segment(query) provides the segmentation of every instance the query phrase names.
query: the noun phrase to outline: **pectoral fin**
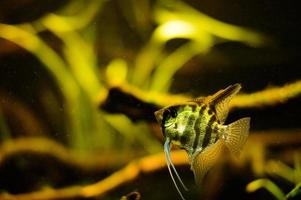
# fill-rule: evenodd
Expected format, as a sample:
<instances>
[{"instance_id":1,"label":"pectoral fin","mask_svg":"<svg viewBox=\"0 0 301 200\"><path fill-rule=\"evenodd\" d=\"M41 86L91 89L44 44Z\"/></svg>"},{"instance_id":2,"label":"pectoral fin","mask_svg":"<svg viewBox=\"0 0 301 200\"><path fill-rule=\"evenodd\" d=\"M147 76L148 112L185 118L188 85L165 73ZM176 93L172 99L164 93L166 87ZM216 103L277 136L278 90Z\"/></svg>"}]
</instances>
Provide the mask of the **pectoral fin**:
<instances>
[{"instance_id":1,"label":"pectoral fin","mask_svg":"<svg viewBox=\"0 0 301 200\"><path fill-rule=\"evenodd\" d=\"M216 143L209 146L203 151L196 155L192 158L191 168L194 173L195 180L198 185L201 185L202 181L209 170L209 169L215 165L225 149L225 145L223 140L218 140Z\"/></svg>"},{"instance_id":2,"label":"pectoral fin","mask_svg":"<svg viewBox=\"0 0 301 200\"><path fill-rule=\"evenodd\" d=\"M210 98L209 103L213 105L215 107L217 118L222 125L224 123L229 111L229 103L233 96L237 94L241 88L241 85L239 84L235 84L229 86L225 89L219 91L212 96Z\"/></svg>"},{"instance_id":3,"label":"pectoral fin","mask_svg":"<svg viewBox=\"0 0 301 200\"><path fill-rule=\"evenodd\" d=\"M247 118L243 118L232 123L228 125L228 128L226 133L225 134L225 143L228 148L230 151L232 153L237 156L239 155L243 146L246 142L249 132L250 123L250 119L248 116Z\"/></svg>"}]
</instances>

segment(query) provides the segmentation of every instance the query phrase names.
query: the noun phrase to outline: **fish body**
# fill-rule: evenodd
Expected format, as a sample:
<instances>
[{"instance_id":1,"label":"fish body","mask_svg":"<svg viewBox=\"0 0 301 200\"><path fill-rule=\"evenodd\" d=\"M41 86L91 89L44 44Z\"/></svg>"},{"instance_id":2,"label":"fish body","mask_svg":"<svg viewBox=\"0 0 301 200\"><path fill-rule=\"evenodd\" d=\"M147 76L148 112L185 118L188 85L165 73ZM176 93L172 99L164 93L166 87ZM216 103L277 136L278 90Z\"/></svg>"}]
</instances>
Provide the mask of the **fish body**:
<instances>
[{"instance_id":1,"label":"fish body","mask_svg":"<svg viewBox=\"0 0 301 200\"><path fill-rule=\"evenodd\" d=\"M199 98L180 104L168 106L155 112L156 118L161 127L161 129L165 138L164 150L166 155L169 172L176 187L183 200L184 198L179 189L173 176L173 172L174 172L181 184L185 187L174 167L170 158L170 143L186 150L189 156L191 164L191 168L194 173L195 179L199 185L207 172L216 162L218 158L222 153L223 147L226 146L234 155L238 155L240 152L247 139L249 130L250 118L243 118L228 125L224 125L224 123L229 111L229 103L233 96L236 95L241 88L240 84L236 84L230 86L225 89L219 91L211 96Z\"/></svg>"},{"instance_id":2,"label":"fish body","mask_svg":"<svg viewBox=\"0 0 301 200\"><path fill-rule=\"evenodd\" d=\"M165 115L162 123L164 124L162 128L164 131L165 136L170 137L172 144L176 145L186 150L190 157L200 152L208 146L215 143L222 135L226 128L226 127L220 124L217 119L213 109L208 105L204 104L198 105L194 103L190 103L186 105L180 105L169 107L170 112L177 112L177 117L175 118Z\"/></svg>"}]
</instances>

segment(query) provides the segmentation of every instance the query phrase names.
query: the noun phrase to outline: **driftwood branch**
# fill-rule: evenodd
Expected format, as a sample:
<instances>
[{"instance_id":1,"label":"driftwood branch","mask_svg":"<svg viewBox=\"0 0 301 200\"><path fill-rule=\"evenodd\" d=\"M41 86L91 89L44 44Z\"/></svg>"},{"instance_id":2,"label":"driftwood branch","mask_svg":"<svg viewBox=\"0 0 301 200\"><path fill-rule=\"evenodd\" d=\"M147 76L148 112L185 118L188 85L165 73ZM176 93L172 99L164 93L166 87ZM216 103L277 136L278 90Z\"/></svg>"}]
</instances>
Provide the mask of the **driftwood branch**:
<instances>
[{"instance_id":1,"label":"driftwood branch","mask_svg":"<svg viewBox=\"0 0 301 200\"><path fill-rule=\"evenodd\" d=\"M191 99L191 97L182 95L175 95L165 94L153 92L145 92L133 86L125 84L121 86L116 86L111 88L106 95L99 96L99 102L100 108L108 112L113 113L121 113L125 114L134 121L138 120L151 121L155 121L153 113L160 108L169 105L173 104L182 103L186 101ZM284 103L290 99L295 98L301 94L301 80L283 86L277 87L273 87L265 89L264 90L248 94L240 94L236 95L230 103L230 108L251 108L269 106L278 105L276 104Z\"/></svg>"}]
</instances>

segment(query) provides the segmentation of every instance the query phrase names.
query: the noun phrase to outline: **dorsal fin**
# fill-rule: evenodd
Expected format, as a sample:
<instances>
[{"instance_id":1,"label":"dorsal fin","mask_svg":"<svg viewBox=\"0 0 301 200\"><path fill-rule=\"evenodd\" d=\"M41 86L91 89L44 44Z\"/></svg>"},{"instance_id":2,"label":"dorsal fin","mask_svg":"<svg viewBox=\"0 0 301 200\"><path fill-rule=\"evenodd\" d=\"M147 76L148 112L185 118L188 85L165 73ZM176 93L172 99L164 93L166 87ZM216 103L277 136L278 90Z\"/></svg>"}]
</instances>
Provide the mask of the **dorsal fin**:
<instances>
[{"instance_id":1,"label":"dorsal fin","mask_svg":"<svg viewBox=\"0 0 301 200\"><path fill-rule=\"evenodd\" d=\"M213 95L209 97L208 102L210 104L214 106L215 108L216 114L219 121L222 125L224 123L229 111L229 103L233 96L237 94L241 88L241 85L237 83L238 84L231 85L224 89L217 92Z\"/></svg>"},{"instance_id":2,"label":"dorsal fin","mask_svg":"<svg viewBox=\"0 0 301 200\"><path fill-rule=\"evenodd\" d=\"M203 103L205 99L205 97L200 97L187 101L189 102L193 102L198 104L199 105Z\"/></svg>"}]
</instances>

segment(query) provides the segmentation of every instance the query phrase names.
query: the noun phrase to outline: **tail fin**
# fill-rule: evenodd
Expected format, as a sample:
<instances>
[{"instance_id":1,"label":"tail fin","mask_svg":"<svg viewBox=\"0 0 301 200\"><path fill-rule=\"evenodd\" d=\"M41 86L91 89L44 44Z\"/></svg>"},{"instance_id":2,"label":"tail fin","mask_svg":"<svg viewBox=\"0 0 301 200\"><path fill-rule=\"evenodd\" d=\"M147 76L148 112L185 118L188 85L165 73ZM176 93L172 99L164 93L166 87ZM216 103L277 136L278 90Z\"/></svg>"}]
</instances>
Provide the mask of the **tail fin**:
<instances>
[{"instance_id":1,"label":"tail fin","mask_svg":"<svg viewBox=\"0 0 301 200\"><path fill-rule=\"evenodd\" d=\"M241 151L243 146L246 142L249 132L250 123L250 119L248 116L247 118L243 118L232 123L228 125L228 130L225 135L225 143L228 148L230 151L232 153L237 156L239 155Z\"/></svg>"}]
</instances>

